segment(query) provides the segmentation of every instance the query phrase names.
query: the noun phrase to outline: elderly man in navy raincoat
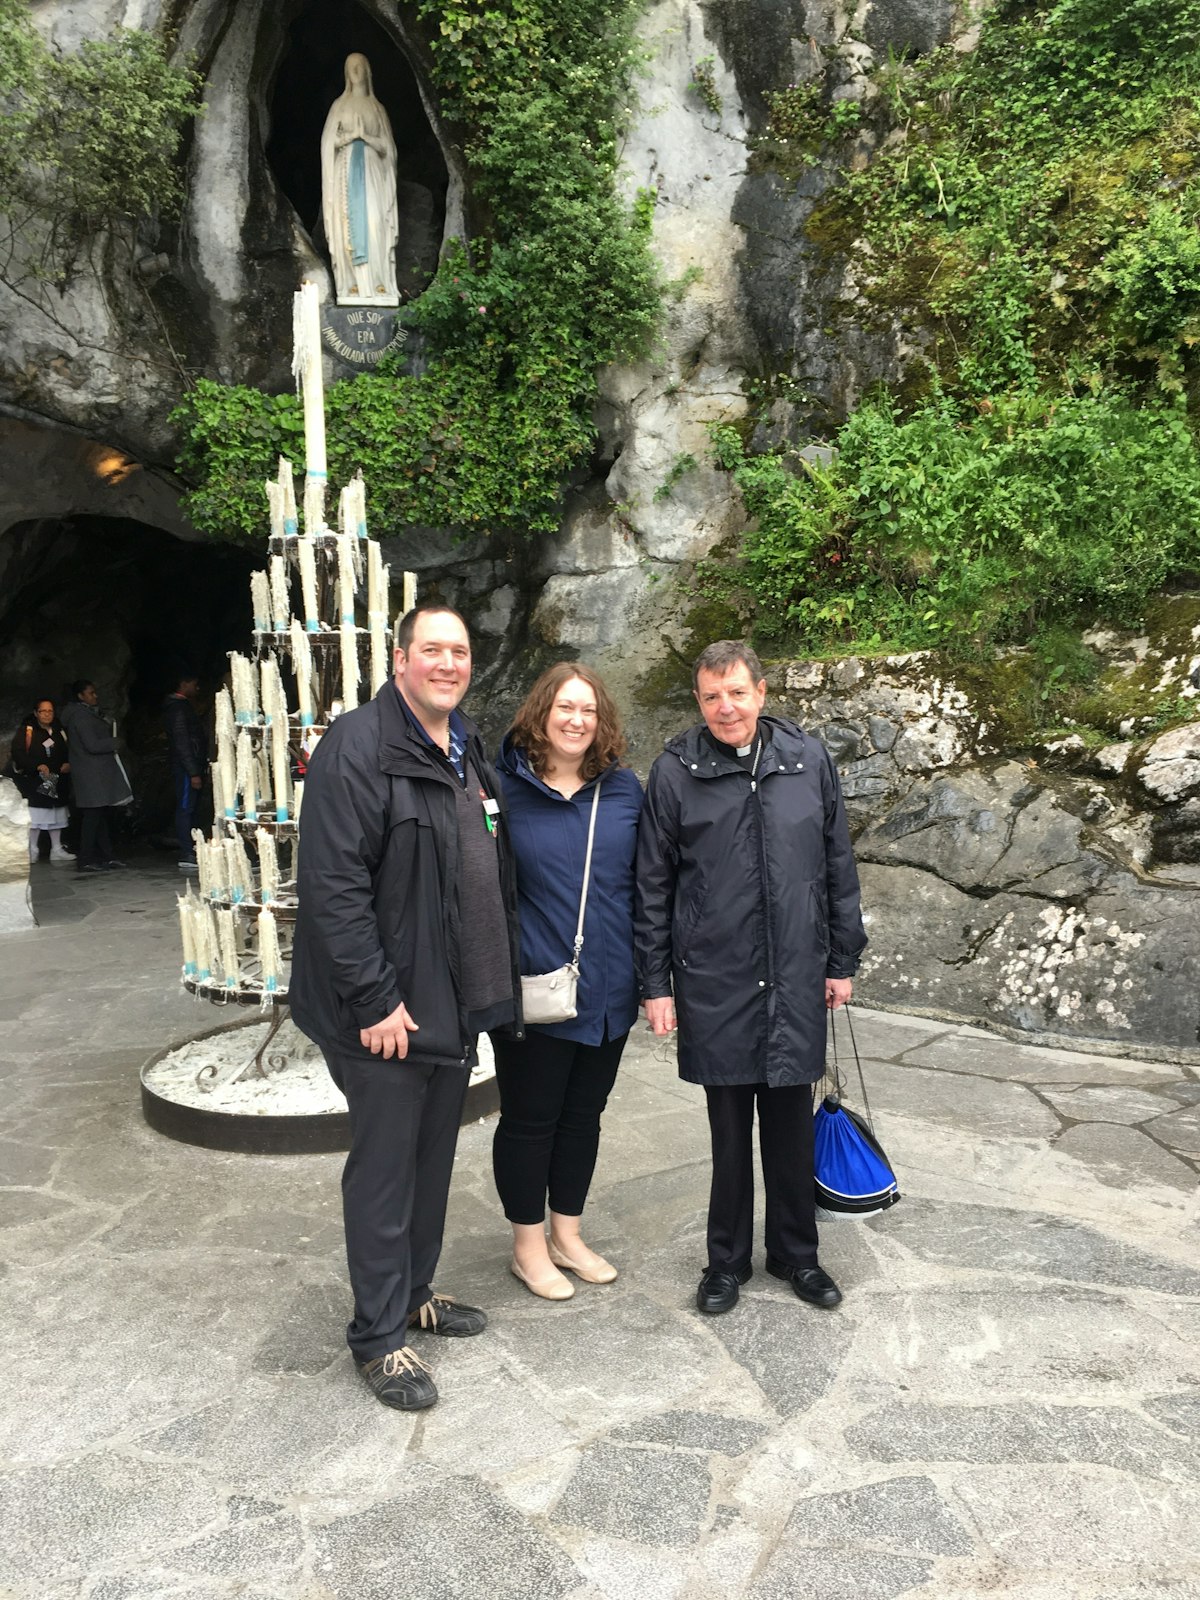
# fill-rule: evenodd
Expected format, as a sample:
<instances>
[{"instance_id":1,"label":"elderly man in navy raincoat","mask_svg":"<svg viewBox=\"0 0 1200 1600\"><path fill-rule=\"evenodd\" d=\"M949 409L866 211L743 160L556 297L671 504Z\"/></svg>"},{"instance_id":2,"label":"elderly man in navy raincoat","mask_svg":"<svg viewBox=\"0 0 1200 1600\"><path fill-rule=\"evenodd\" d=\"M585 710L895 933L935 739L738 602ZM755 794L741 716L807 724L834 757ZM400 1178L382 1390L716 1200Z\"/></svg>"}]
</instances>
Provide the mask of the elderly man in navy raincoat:
<instances>
[{"instance_id":1,"label":"elderly man in navy raincoat","mask_svg":"<svg viewBox=\"0 0 1200 1600\"><path fill-rule=\"evenodd\" d=\"M758 656L740 641L720 641L704 650L694 666L694 691L705 721L670 741L651 769L639 835L636 958L647 1017L658 1036L678 1028L679 1076L705 1088L712 1140L713 1170L707 1233L708 1260L696 1296L701 1312L728 1312L751 1275L754 1208L752 1129L756 1104L766 1195L766 1271L788 1282L803 1301L829 1309L842 1299L837 1285L819 1264L813 1176L813 1085L824 1072L827 1012L847 1002L866 939L860 909L859 885L837 772L825 746L788 719L762 715L767 689Z\"/></svg>"}]
</instances>

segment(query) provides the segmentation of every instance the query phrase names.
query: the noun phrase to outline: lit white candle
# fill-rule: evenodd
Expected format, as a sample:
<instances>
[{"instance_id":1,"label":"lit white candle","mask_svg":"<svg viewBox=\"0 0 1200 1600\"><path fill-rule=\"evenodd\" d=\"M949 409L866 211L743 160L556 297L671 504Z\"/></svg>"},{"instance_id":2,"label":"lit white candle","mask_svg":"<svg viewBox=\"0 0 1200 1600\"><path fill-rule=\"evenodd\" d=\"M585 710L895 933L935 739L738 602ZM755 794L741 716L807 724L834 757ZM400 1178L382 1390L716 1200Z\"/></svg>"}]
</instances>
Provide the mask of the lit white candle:
<instances>
[{"instance_id":1,"label":"lit white candle","mask_svg":"<svg viewBox=\"0 0 1200 1600\"><path fill-rule=\"evenodd\" d=\"M230 687L236 724L241 725L248 721L249 713L247 679L244 669L245 660L238 652L230 652L228 657L230 664Z\"/></svg>"},{"instance_id":2,"label":"lit white candle","mask_svg":"<svg viewBox=\"0 0 1200 1600\"><path fill-rule=\"evenodd\" d=\"M405 615L416 606L417 577L415 573L406 571L403 575L402 592L402 615Z\"/></svg>"},{"instance_id":3,"label":"lit white candle","mask_svg":"<svg viewBox=\"0 0 1200 1600\"><path fill-rule=\"evenodd\" d=\"M301 728L313 725L312 666L311 649L305 632L294 618L290 625L292 663L297 685L298 706Z\"/></svg>"},{"instance_id":4,"label":"lit white candle","mask_svg":"<svg viewBox=\"0 0 1200 1600\"><path fill-rule=\"evenodd\" d=\"M258 695L255 665L247 658L236 652L230 652L232 695L236 722L239 726L248 724L257 720L257 703Z\"/></svg>"},{"instance_id":5,"label":"lit white candle","mask_svg":"<svg viewBox=\"0 0 1200 1600\"><path fill-rule=\"evenodd\" d=\"M228 898L231 904L238 904L251 897L252 879L248 856L240 833L235 832L222 842L229 893Z\"/></svg>"},{"instance_id":6,"label":"lit white candle","mask_svg":"<svg viewBox=\"0 0 1200 1600\"><path fill-rule=\"evenodd\" d=\"M269 579L272 624L275 632L284 632L288 629L290 617L290 598L286 560L280 555L274 555L270 558Z\"/></svg>"},{"instance_id":7,"label":"lit white candle","mask_svg":"<svg viewBox=\"0 0 1200 1600\"><path fill-rule=\"evenodd\" d=\"M354 709L358 703L359 670L358 655L357 630L354 623L342 623L340 630L341 677L342 685L342 710Z\"/></svg>"},{"instance_id":8,"label":"lit white candle","mask_svg":"<svg viewBox=\"0 0 1200 1600\"><path fill-rule=\"evenodd\" d=\"M198 828L192 831L193 847L197 864L199 889L202 900L211 898L211 876L210 859L206 841L203 834Z\"/></svg>"},{"instance_id":9,"label":"lit white candle","mask_svg":"<svg viewBox=\"0 0 1200 1600\"><path fill-rule=\"evenodd\" d=\"M269 630L271 626L271 607L269 587L267 575L264 571L256 571L251 574L250 582L253 624L254 631L259 633Z\"/></svg>"},{"instance_id":10,"label":"lit white candle","mask_svg":"<svg viewBox=\"0 0 1200 1600\"><path fill-rule=\"evenodd\" d=\"M359 539L365 540L368 535L366 516L366 486L360 468L352 480L352 486L354 490L354 498L355 524L354 531Z\"/></svg>"},{"instance_id":11,"label":"lit white candle","mask_svg":"<svg viewBox=\"0 0 1200 1600\"><path fill-rule=\"evenodd\" d=\"M228 899L228 870L223 838L214 838L208 842L205 848L208 866L209 891L207 897L209 901Z\"/></svg>"},{"instance_id":12,"label":"lit white candle","mask_svg":"<svg viewBox=\"0 0 1200 1600\"><path fill-rule=\"evenodd\" d=\"M264 906L279 899L279 880L278 857L274 836L269 830L258 828L255 835L259 866L259 899Z\"/></svg>"},{"instance_id":13,"label":"lit white candle","mask_svg":"<svg viewBox=\"0 0 1200 1600\"><path fill-rule=\"evenodd\" d=\"M264 1001L278 990L282 976L282 963L275 917L269 909L264 908L257 918L259 959L261 966Z\"/></svg>"},{"instance_id":14,"label":"lit white candle","mask_svg":"<svg viewBox=\"0 0 1200 1600\"><path fill-rule=\"evenodd\" d=\"M298 523L294 484L294 474L291 462L281 455L279 459L278 480L282 506L285 535L296 535L298 531Z\"/></svg>"},{"instance_id":15,"label":"lit white candle","mask_svg":"<svg viewBox=\"0 0 1200 1600\"><path fill-rule=\"evenodd\" d=\"M221 820L225 814L225 802L220 765L216 760L209 764L211 786L212 784L214 826L219 826Z\"/></svg>"},{"instance_id":16,"label":"lit white candle","mask_svg":"<svg viewBox=\"0 0 1200 1600\"><path fill-rule=\"evenodd\" d=\"M276 691L277 668L273 657L267 655L260 664L260 692L262 711L262 720L265 728L270 726L276 713L275 703Z\"/></svg>"},{"instance_id":17,"label":"lit white candle","mask_svg":"<svg viewBox=\"0 0 1200 1600\"><path fill-rule=\"evenodd\" d=\"M293 297L293 374L303 395L306 477L325 480L327 471L323 391L319 290L315 282L305 281Z\"/></svg>"},{"instance_id":18,"label":"lit white candle","mask_svg":"<svg viewBox=\"0 0 1200 1600\"><path fill-rule=\"evenodd\" d=\"M214 784L214 808L219 794L221 808L214 813L219 817L232 818L237 815L236 758L236 737L233 707L229 691L223 688L215 696L215 716L217 740L217 774Z\"/></svg>"},{"instance_id":19,"label":"lit white candle","mask_svg":"<svg viewBox=\"0 0 1200 1600\"><path fill-rule=\"evenodd\" d=\"M178 905L181 937L183 949L183 972L185 977L195 977L197 971L190 902L192 898L190 894L178 897Z\"/></svg>"},{"instance_id":20,"label":"lit white candle","mask_svg":"<svg viewBox=\"0 0 1200 1600\"><path fill-rule=\"evenodd\" d=\"M254 753L256 768L256 787L260 812L268 813L274 810L274 802L268 746L269 734L265 734L261 742L255 746Z\"/></svg>"},{"instance_id":21,"label":"lit white candle","mask_svg":"<svg viewBox=\"0 0 1200 1600\"><path fill-rule=\"evenodd\" d=\"M209 908L204 902L192 901L189 907L191 919L197 970L197 981L206 982L211 978L213 960L213 949L214 931Z\"/></svg>"},{"instance_id":22,"label":"lit white candle","mask_svg":"<svg viewBox=\"0 0 1200 1600\"><path fill-rule=\"evenodd\" d=\"M288 712L285 693L278 665L273 657L262 662L261 673L265 717L270 728L266 736L270 743L271 786L275 804L276 821L287 821L290 773L288 755Z\"/></svg>"},{"instance_id":23,"label":"lit white candle","mask_svg":"<svg viewBox=\"0 0 1200 1600\"><path fill-rule=\"evenodd\" d=\"M294 789L292 810L293 820L298 827L300 820L305 783L303 779L298 779L295 784Z\"/></svg>"},{"instance_id":24,"label":"lit white candle","mask_svg":"<svg viewBox=\"0 0 1200 1600\"><path fill-rule=\"evenodd\" d=\"M286 715L272 723L270 736L273 771L273 787L275 806L275 821L286 822L290 814L290 794L291 782L288 725Z\"/></svg>"},{"instance_id":25,"label":"lit white candle","mask_svg":"<svg viewBox=\"0 0 1200 1600\"><path fill-rule=\"evenodd\" d=\"M221 967L225 988L234 990L239 987L240 973L237 952L236 913L230 909L218 908L215 914Z\"/></svg>"},{"instance_id":26,"label":"lit white candle","mask_svg":"<svg viewBox=\"0 0 1200 1600\"><path fill-rule=\"evenodd\" d=\"M300 540L298 547L298 560L300 572L303 607L305 615L305 626L308 632L319 631L319 615L316 567L314 550L310 540Z\"/></svg>"},{"instance_id":27,"label":"lit white candle","mask_svg":"<svg viewBox=\"0 0 1200 1600\"><path fill-rule=\"evenodd\" d=\"M241 814L248 820L257 820L257 762L249 733L244 729L238 733L236 749L236 786L240 801Z\"/></svg>"},{"instance_id":28,"label":"lit white candle","mask_svg":"<svg viewBox=\"0 0 1200 1600\"><path fill-rule=\"evenodd\" d=\"M284 537L284 512L282 487L278 481L267 480L264 485L268 500L271 538L280 538Z\"/></svg>"},{"instance_id":29,"label":"lit white candle","mask_svg":"<svg viewBox=\"0 0 1200 1600\"><path fill-rule=\"evenodd\" d=\"M306 537L313 538L327 531L324 502L325 496L325 484L323 479L307 477L305 481L304 494L304 525Z\"/></svg>"},{"instance_id":30,"label":"lit white candle","mask_svg":"<svg viewBox=\"0 0 1200 1600\"><path fill-rule=\"evenodd\" d=\"M355 589L354 554L356 542L348 535L337 535L337 554L339 609L339 621L343 625L355 623Z\"/></svg>"},{"instance_id":31,"label":"lit white candle","mask_svg":"<svg viewBox=\"0 0 1200 1600\"><path fill-rule=\"evenodd\" d=\"M369 615L370 663L370 691L373 696L385 682L389 675L387 622L385 613L375 612Z\"/></svg>"},{"instance_id":32,"label":"lit white candle","mask_svg":"<svg viewBox=\"0 0 1200 1600\"><path fill-rule=\"evenodd\" d=\"M383 562L381 549L378 543L372 540L367 542L367 606L370 613L387 610L387 569Z\"/></svg>"}]
</instances>

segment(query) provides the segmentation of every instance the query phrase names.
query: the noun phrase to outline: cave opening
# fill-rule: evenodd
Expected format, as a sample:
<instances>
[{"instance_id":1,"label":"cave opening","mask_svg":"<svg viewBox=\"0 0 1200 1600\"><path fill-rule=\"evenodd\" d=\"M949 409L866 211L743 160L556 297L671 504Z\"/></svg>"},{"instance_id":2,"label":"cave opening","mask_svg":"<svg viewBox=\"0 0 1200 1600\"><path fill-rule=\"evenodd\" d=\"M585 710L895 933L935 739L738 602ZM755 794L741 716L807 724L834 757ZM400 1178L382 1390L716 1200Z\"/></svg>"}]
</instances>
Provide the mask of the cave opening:
<instances>
[{"instance_id":1,"label":"cave opening","mask_svg":"<svg viewBox=\"0 0 1200 1600\"><path fill-rule=\"evenodd\" d=\"M397 281L403 300L419 295L436 269L445 227L448 174L441 148L425 112L412 68L393 38L354 0L307 0L289 24L269 103L270 133L265 150L267 161L319 253L328 260L322 220L320 153L321 134L330 105L344 91L344 61L353 51L365 55L370 63L374 93L388 112L397 149L397 191L399 234L396 259Z\"/></svg>"},{"instance_id":2,"label":"cave opening","mask_svg":"<svg viewBox=\"0 0 1200 1600\"><path fill-rule=\"evenodd\" d=\"M169 838L173 804L161 707L182 672L193 672L201 678L200 715L210 719L212 698L228 672L227 651L248 646L250 639L249 575L262 560L248 549L181 540L148 524L128 518L82 515L29 521L11 527L0 542L4 574L0 608L0 762L7 759L10 739L39 696L49 696L61 707L74 679L94 679L104 714L118 723L119 743L136 799L127 823L140 838Z\"/></svg>"}]
</instances>

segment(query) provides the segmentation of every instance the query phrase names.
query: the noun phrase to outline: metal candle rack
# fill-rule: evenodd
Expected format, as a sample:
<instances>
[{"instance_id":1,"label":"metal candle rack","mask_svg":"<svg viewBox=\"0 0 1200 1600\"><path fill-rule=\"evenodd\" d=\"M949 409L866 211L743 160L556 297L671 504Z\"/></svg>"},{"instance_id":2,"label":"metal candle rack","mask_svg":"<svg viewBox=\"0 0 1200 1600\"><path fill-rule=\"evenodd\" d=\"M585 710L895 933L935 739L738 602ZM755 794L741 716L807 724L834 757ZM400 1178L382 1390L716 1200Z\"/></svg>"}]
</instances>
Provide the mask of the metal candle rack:
<instances>
[{"instance_id":1,"label":"metal candle rack","mask_svg":"<svg viewBox=\"0 0 1200 1600\"><path fill-rule=\"evenodd\" d=\"M388 572L360 514L352 531L343 514L343 532L272 533L268 550L285 564L287 621L273 609L282 598L276 565L271 617L255 616L251 654L230 653L230 686L219 690L216 708L218 752L213 768L215 822L208 840L197 831L198 893L190 886L179 901L184 952L183 985L189 993L220 1006L257 1006L272 1011L267 1034L248 1060L231 1068L201 1067L195 1083L209 1092L255 1072L265 1077L288 1067L287 1052L270 1048L286 1015L292 936L297 909L296 855L306 762L336 716L375 692L374 674L390 668L390 636L382 636L388 608ZM370 567L376 609L368 613L368 626L349 621L350 561L354 605L361 600L362 580ZM272 511L294 502L291 465L281 457L278 482L269 486ZM250 586L256 612L266 591L266 574L256 574ZM342 498L364 506L365 491L359 474ZM300 568L307 562L309 577L306 606ZM294 615L293 600L301 592L303 621ZM416 581L405 574L406 600ZM286 743L286 755L275 747L279 734Z\"/></svg>"}]
</instances>

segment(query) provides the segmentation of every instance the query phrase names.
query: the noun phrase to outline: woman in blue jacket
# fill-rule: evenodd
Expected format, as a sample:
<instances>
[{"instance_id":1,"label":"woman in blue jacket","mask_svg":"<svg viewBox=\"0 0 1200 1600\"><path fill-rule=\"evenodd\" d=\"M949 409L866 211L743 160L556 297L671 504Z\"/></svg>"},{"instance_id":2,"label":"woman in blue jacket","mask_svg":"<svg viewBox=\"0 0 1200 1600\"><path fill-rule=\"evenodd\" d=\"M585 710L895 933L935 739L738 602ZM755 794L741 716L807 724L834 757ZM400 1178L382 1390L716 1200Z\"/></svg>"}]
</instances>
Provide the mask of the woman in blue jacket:
<instances>
[{"instance_id":1,"label":"woman in blue jacket","mask_svg":"<svg viewBox=\"0 0 1200 1600\"><path fill-rule=\"evenodd\" d=\"M538 678L503 742L497 767L508 811L508 826L517 869L522 974L550 973L571 959L578 918L590 817L597 783L600 788L574 1020L526 1027L523 1039L493 1035L501 1109L493 1150L495 1181L513 1236L512 1273L538 1297L564 1301L575 1293L563 1267L585 1282L611 1283L618 1271L582 1241L579 1224L596 1160L601 1118L638 1005L633 959L634 863L642 793L637 776L620 762L625 748L616 707L596 672L578 663L563 661ZM550 1234L544 1225L549 1202Z\"/></svg>"}]
</instances>

